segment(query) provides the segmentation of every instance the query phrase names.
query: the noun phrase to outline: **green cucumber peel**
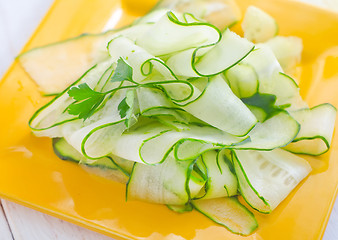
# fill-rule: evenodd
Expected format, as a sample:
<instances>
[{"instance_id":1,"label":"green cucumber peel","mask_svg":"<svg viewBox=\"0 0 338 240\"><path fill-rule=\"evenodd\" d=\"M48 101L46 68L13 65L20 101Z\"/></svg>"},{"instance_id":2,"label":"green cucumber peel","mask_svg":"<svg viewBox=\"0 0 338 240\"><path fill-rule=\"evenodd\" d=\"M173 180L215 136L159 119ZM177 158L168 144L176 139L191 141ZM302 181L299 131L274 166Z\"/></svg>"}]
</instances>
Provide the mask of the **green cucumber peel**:
<instances>
[{"instance_id":1,"label":"green cucumber peel","mask_svg":"<svg viewBox=\"0 0 338 240\"><path fill-rule=\"evenodd\" d=\"M263 110L266 114L266 116L262 119L259 120L263 122L279 113L289 106L290 105L281 106L277 106L275 105L277 98L275 95L263 93L257 93L259 92L256 93L250 97L240 99L247 105L259 108Z\"/></svg>"}]
</instances>

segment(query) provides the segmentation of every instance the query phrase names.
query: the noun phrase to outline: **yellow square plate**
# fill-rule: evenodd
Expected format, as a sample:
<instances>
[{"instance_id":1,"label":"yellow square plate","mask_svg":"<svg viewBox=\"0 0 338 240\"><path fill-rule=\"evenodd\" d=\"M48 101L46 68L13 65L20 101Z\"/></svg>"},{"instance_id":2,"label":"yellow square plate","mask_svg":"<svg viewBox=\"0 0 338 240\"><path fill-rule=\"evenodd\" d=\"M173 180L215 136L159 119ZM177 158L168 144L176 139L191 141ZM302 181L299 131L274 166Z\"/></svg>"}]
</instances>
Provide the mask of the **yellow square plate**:
<instances>
[{"instance_id":1,"label":"yellow square plate","mask_svg":"<svg viewBox=\"0 0 338 240\"><path fill-rule=\"evenodd\" d=\"M49 100L40 95L37 88L18 64L14 63L2 81L0 87L0 134L0 196L116 238L129 239L229 239L243 239L245 237L235 235L214 223L195 211L183 214L174 213L163 206L134 201L125 202L124 196L125 186L90 174L74 163L59 160L53 153L50 139L34 137L30 132L27 123L32 113ZM338 26L338 15L306 5L291 1L279 0L238 0L243 12L248 5L253 4L265 10L275 18L279 24L281 35L292 35L301 37L304 43L303 64L297 69L296 74L301 86L303 95L311 106L324 102L329 102L338 107ZM314 169L310 176L270 215L266 215L255 213L259 223L259 229L253 234L245 239L296 239L321 239L337 192L338 170L338 136L336 131L331 150L321 157L307 157ZM65 39L86 32L100 32L112 13L121 13L119 0L71 0L57 0L24 50L27 50L40 45ZM119 25L129 22L133 19L122 10ZM154 1L135 1L144 12ZM134 0L129 0L129 5Z\"/></svg>"}]
</instances>

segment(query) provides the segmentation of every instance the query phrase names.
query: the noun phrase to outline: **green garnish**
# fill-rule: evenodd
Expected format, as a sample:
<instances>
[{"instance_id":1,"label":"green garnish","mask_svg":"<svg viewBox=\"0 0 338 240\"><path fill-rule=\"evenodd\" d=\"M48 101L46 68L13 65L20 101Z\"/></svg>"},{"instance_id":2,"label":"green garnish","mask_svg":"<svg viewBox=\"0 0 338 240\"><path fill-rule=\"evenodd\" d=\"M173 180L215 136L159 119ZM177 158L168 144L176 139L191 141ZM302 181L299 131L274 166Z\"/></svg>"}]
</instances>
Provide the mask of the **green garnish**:
<instances>
[{"instance_id":1,"label":"green garnish","mask_svg":"<svg viewBox=\"0 0 338 240\"><path fill-rule=\"evenodd\" d=\"M111 93L111 91L105 92L98 92L91 89L85 82L81 84L70 88L67 94L75 100L75 101L67 107L68 113L77 116L81 119L85 120L92 116L96 110L100 105L104 99L107 94ZM117 62L117 66L113 75L110 80L114 82L124 81L128 81L132 82L132 68L120 57ZM127 117L126 116L130 106L125 102L126 97L119 105L119 109L121 118Z\"/></svg>"},{"instance_id":2,"label":"green garnish","mask_svg":"<svg viewBox=\"0 0 338 240\"><path fill-rule=\"evenodd\" d=\"M80 119L84 119L85 120L91 116L92 116L95 111L102 102L104 100L105 94L106 93L103 93L97 92L93 90L85 83L72 87L68 92L69 96L73 98L75 101L67 107L68 113L72 115L78 115Z\"/></svg>"},{"instance_id":3,"label":"green garnish","mask_svg":"<svg viewBox=\"0 0 338 240\"><path fill-rule=\"evenodd\" d=\"M125 118L125 124L128 129L133 123L137 121L137 117L135 115L135 104L134 106L135 98L135 90L128 90L126 94L126 97L122 100L118 106L118 110L121 118Z\"/></svg>"},{"instance_id":4,"label":"green garnish","mask_svg":"<svg viewBox=\"0 0 338 240\"><path fill-rule=\"evenodd\" d=\"M128 81L133 82L132 77L133 69L120 57L117 62L117 66L111 79L112 82L117 82Z\"/></svg>"}]
</instances>

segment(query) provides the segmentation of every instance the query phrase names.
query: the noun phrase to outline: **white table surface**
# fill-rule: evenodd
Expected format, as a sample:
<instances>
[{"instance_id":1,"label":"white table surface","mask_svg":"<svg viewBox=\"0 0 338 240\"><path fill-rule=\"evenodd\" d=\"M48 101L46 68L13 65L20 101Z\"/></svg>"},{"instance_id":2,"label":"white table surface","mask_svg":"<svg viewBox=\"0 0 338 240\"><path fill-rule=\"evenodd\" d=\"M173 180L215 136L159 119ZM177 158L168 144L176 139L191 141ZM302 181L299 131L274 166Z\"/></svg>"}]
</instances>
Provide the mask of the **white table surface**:
<instances>
[{"instance_id":1,"label":"white table surface","mask_svg":"<svg viewBox=\"0 0 338 240\"><path fill-rule=\"evenodd\" d=\"M105 236L53 217L11 202L6 200L0 200L0 240L76 240L80 239L87 240L107 240L111 238ZM0 79L31 35L54 0L0 0ZM338 240L338 199L337 199L324 235L324 240ZM299 0L306 2L322 7L328 7L332 10L338 12L338 0Z\"/></svg>"}]
</instances>

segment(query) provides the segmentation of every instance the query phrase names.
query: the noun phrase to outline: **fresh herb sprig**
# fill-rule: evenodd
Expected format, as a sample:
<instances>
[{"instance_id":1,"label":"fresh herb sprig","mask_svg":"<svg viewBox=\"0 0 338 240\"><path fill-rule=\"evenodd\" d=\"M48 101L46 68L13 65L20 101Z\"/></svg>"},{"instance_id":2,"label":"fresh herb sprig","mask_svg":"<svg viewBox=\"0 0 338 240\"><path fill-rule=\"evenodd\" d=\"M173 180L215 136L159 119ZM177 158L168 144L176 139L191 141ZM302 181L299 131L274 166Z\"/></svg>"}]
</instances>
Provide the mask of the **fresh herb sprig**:
<instances>
[{"instance_id":1,"label":"fresh herb sprig","mask_svg":"<svg viewBox=\"0 0 338 240\"><path fill-rule=\"evenodd\" d=\"M105 93L97 92L93 90L85 83L84 83L77 86L73 87L68 91L68 95L76 101L74 102L68 106L68 113L72 115L78 115L79 118L85 120L95 113L95 111L102 102L104 99L106 94Z\"/></svg>"},{"instance_id":2,"label":"fresh herb sprig","mask_svg":"<svg viewBox=\"0 0 338 240\"><path fill-rule=\"evenodd\" d=\"M85 120L92 116L104 100L105 96L111 93L120 89L127 88L131 88L134 86L129 86L121 87L117 88L112 91L102 92L98 92L93 90L89 87L87 83L83 83L73 87L68 91L68 95L74 99L75 101L66 108L69 114L78 116L81 119ZM132 75L133 71L131 67L120 57L117 62L117 66L115 70L113 75L110 80L112 82L120 82L127 81L132 82ZM127 117L127 113L130 109L128 104L124 104L126 97L121 102L118 108L121 118ZM123 106L125 107L120 107L120 105Z\"/></svg>"},{"instance_id":3,"label":"fresh herb sprig","mask_svg":"<svg viewBox=\"0 0 338 240\"><path fill-rule=\"evenodd\" d=\"M127 64L123 58L119 58L114 73L110 79L111 82L122 82L126 81L130 83L129 85L121 86L117 87L106 92L97 92L92 89L85 83L79 84L81 85L71 87L68 91L69 96L76 100L68 106L66 110L67 110L69 114L77 116L81 119L85 120L91 117L101 105L107 95L123 89L129 89L126 94L126 97L118 104L118 110L121 117L126 119L125 123L127 127L131 125L131 123L136 117L134 114L134 103L131 101L135 101L135 92L133 89L141 87L155 88L164 91L163 85L177 83L185 84L190 88L190 92L185 99L178 100L168 97L174 101L184 101L190 98L193 94L194 90L192 85L190 82L183 80L173 80L143 83L143 84L135 82L132 78L133 72L132 67Z\"/></svg>"},{"instance_id":4,"label":"fresh herb sprig","mask_svg":"<svg viewBox=\"0 0 338 240\"><path fill-rule=\"evenodd\" d=\"M118 110L121 118L125 118L125 122L124 122L127 128L128 128L134 124L137 120L137 116L135 114L135 90L128 90L126 94L126 97L122 100L118 106Z\"/></svg>"}]
</instances>

